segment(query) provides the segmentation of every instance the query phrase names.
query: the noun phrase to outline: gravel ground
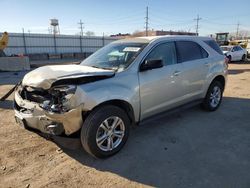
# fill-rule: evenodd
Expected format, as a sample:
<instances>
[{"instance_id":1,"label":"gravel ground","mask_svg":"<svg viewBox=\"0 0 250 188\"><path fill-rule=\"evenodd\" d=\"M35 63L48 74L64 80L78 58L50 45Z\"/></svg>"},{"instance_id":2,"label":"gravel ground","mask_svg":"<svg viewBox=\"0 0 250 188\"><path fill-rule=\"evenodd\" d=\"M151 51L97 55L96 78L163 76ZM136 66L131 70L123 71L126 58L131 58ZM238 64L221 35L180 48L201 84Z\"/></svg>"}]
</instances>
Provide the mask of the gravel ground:
<instances>
[{"instance_id":1,"label":"gravel ground","mask_svg":"<svg viewBox=\"0 0 250 188\"><path fill-rule=\"evenodd\" d=\"M88 155L81 149L72 150L59 148L56 144L41 137L36 134L20 128L15 122L12 107L13 94L5 101L0 103L0 187L88 187L92 186L101 187L142 187L146 186L171 187L250 187L250 112L250 64L233 63L229 65L229 73L228 82L221 107L215 112L204 112L196 106L191 109L150 121L132 129L129 140L121 152L110 158L103 160L94 159ZM0 75L0 96L6 93L16 82L22 78L25 72L16 74L3 72Z\"/></svg>"}]
</instances>

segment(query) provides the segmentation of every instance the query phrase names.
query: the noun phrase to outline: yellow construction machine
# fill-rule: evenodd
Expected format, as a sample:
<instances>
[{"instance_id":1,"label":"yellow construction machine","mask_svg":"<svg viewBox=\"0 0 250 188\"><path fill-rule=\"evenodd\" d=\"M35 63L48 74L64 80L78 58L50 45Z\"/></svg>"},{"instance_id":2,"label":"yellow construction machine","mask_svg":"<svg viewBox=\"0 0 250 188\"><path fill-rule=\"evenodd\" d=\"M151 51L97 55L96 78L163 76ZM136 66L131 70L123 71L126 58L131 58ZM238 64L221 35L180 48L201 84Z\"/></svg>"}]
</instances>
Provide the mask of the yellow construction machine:
<instances>
[{"instance_id":1,"label":"yellow construction machine","mask_svg":"<svg viewBox=\"0 0 250 188\"><path fill-rule=\"evenodd\" d=\"M228 45L229 44L229 40L228 39L229 33L227 32L223 32L225 33L216 33L216 41L220 46L224 45Z\"/></svg>"},{"instance_id":2,"label":"yellow construction machine","mask_svg":"<svg viewBox=\"0 0 250 188\"><path fill-rule=\"evenodd\" d=\"M246 49L248 46L248 42L249 44L248 39L244 40L233 40L229 41L229 45L240 45L241 47Z\"/></svg>"},{"instance_id":3,"label":"yellow construction machine","mask_svg":"<svg viewBox=\"0 0 250 188\"><path fill-rule=\"evenodd\" d=\"M5 57L6 56L4 52L4 49L7 47L9 39L8 34L7 32L4 32L1 37L0 40L0 57Z\"/></svg>"}]
</instances>

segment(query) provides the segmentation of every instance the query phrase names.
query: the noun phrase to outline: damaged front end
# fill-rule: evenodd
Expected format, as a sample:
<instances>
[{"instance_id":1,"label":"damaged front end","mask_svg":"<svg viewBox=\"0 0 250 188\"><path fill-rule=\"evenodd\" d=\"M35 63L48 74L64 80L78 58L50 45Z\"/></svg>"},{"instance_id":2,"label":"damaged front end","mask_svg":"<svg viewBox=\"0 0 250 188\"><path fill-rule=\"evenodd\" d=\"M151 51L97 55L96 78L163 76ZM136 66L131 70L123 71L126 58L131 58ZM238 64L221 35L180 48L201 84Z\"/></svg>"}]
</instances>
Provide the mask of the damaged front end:
<instances>
[{"instance_id":1,"label":"damaged front end","mask_svg":"<svg viewBox=\"0 0 250 188\"><path fill-rule=\"evenodd\" d=\"M82 105L77 98L78 97L77 86L75 85L55 86L48 90L26 86L19 85L16 90L15 95L14 107L16 119L18 123L26 127L33 128L39 130L44 133L47 133L55 135L60 135L64 134L69 135L77 131L81 128L82 122Z\"/></svg>"},{"instance_id":2,"label":"damaged front end","mask_svg":"<svg viewBox=\"0 0 250 188\"><path fill-rule=\"evenodd\" d=\"M91 103L92 101L81 88L81 85L113 77L115 74L114 70L106 70L92 67L77 65L56 65L54 66L45 66L34 70L25 75L21 83L16 87L15 96L14 107L16 119L18 123L26 127L30 127L42 131L40 132L56 135L70 135L76 132L81 128L83 121L82 114L90 109L83 108L85 102Z\"/></svg>"}]
</instances>

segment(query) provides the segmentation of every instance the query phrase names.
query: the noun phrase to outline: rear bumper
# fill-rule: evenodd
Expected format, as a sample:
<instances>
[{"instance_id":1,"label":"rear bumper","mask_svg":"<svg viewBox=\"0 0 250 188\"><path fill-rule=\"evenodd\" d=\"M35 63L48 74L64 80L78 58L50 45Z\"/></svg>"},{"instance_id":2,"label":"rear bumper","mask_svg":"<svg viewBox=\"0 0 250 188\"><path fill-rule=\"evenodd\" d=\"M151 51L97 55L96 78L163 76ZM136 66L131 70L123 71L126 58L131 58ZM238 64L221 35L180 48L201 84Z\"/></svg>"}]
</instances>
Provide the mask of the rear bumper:
<instances>
[{"instance_id":1,"label":"rear bumper","mask_svg":"<svg viewBox=\"0 0 250 188\"><path fill-rule=\"evenodd\" d=\"M54 113L46 111L39 106L39 104L23 99L22 98L19 94L17 90L15 93L14 105L14 109L16 120L20 125L25 127L27 128L29 127L40 131L43 133L55 135L59 135L63 134L70 135L76 132L81 128L82 124L82 109L81 105L67 112L63 113Z\"/></svg>"}]
</instances>

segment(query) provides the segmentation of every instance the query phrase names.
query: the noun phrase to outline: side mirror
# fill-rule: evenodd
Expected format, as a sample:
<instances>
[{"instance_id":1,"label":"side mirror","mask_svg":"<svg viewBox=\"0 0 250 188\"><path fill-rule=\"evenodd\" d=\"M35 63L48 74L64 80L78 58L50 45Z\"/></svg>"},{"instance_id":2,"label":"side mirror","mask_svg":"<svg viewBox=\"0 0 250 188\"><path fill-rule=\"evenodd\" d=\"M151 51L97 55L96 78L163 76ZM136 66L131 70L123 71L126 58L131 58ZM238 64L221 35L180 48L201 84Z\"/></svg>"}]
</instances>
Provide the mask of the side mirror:
<instances>
[{"instance_id":1,"label":"side mirror","mask_svg":"<svg viewBox=\"0 0 250 188\"><path fill-rule=\"evenodd\" d=\"M140 71L143 71L155 69L163 67L163 63L161 59L156 59L158 60L145 60L140 66Z\"/></svg>"}]
</instances>

